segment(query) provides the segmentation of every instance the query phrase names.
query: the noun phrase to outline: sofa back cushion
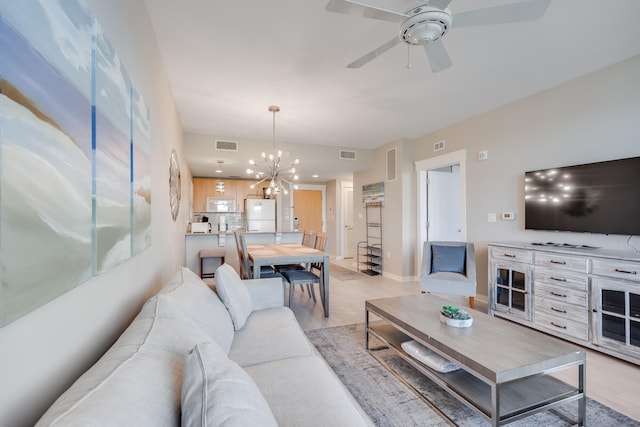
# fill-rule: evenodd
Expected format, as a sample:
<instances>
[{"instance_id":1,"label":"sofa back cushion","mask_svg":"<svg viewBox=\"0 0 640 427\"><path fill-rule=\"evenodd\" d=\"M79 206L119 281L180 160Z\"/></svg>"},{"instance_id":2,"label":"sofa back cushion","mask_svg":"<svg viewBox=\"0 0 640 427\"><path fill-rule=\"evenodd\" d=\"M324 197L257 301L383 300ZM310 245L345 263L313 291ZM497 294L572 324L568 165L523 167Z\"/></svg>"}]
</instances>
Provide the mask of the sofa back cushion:
<instances>
[{"instance_id":1,"label":"sofa back cushion","mask_svg":"<svg viewBox=\"0 0 640 427\"><path fill-rule=\"evenodd\" d=\"M242 329L253 309L251 297L245 285L233 267L228 264L222 264L216 271L216 290L227 309L230 315L236 331Z\"/></svg>"},{"instance_id":2,"label":"sofa back cushion","mask_svg":"<svg viewBox=\"0 0 640 427\"><path fill-rule=\"evenodd\" d=\"M159 294L195 323L208 335L228 354L234 337L234 327L229 313L218 296L202 279L187 268L181 266L173 275Z\"/></svg>"},{"instance_id":3,"label":"sofa back cushion","mask_svg":"<svg viewBox=\"0 0 640 427\"><path fill-rule=\"evenodd\" d=\"M139 425L159 427L180 425L180 400L184 355L198 343L212 340L199 327L160 296L156 296L147 302L140 313L109 351L92 367L86 372L63 394L55 402L38 422L36 426L128 426Z\"/></svg>"},{"instance_id":4,"label":"sofa back cushion","mask_svg":"<svg viewBox=\"0 0 640 427\"><path fill-rule=\"evenodd\" d=\"M214 342L206 342L195 346L193 350L185 356L182 391L182 425L186 427L219 426L259 426L263 427L278 426L269 406L252 378L234 362L228 359L221 349Z\"/></svg>"}]
</instances>

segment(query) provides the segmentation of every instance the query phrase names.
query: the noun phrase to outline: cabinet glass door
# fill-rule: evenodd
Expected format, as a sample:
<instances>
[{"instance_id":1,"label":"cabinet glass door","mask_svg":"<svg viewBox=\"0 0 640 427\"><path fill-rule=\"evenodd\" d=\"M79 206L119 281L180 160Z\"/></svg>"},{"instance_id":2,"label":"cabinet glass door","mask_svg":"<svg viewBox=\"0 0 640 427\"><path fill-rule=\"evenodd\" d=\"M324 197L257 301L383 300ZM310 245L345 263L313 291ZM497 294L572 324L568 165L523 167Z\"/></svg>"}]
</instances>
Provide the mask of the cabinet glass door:
<instances>
[{"instance_id":1,"label":"cabinet glass door","mask_svg":"<svg viewBox=\"0 0 640 427\"><path fill-rule=\"evenodd\" d=\"M499 312L508 313L516 317L530 320L530 304L528 279L528 274L526 268L513 265L494 265L494 277L492 301L492 309Z\"/></svg>"},{"instance_id":2,"label":"cabinet glass door","mask_svg":"<svg viewBox=\"0 0 640 427\"><path fill-rule=\"evenodd\" d=\"M635 355L640 355L640 286L623 284L610 281L594 281L596 334L595 340L598 345Z\"/></svg>"}]
</instances>

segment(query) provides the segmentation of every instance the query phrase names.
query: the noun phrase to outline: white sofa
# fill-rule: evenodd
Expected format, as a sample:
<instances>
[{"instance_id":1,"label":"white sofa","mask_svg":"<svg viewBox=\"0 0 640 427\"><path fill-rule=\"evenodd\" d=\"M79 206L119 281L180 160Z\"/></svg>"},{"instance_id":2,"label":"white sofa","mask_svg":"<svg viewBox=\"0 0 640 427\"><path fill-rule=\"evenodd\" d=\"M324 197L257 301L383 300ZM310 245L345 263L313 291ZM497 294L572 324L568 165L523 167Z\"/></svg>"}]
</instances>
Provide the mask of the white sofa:
<instances>
[{"instance_id":1,"label":"white sofa","mask_svg":"<svg viewBox=\"0 0 640 427\"><path fill-rule=\"evenodd\" d=\"M257 426L356 426L373 424L306 337L290 309L284 306L284 289L281 279L241 280L232 267L224 263L216 272L216 293L187 268L180 268L159 293L146 302L138 315L113 346L58 399L38 421L37 426L190 426L194 425Z\"/></svg>"}]
</instances>

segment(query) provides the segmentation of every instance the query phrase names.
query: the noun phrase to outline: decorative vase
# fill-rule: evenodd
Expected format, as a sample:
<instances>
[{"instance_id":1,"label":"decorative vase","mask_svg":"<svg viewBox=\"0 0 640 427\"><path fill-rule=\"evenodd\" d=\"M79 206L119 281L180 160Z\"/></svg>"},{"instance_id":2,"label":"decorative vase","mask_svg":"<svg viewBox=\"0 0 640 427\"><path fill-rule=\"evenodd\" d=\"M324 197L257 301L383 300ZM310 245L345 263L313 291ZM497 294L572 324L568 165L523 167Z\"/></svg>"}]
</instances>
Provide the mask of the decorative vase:
<instances>
[{"instance_id":1,"label":"decorative vase","mask_svg":"<svg viewBox=\"0 0 640 427\"><path fill-rule=\"evenodd\" d=\"M449 326L460 328L464 328L469 327L473 324L473 318L465 319L455 319L447 317L442 314L440 314L440 321L445 324Z\"/></svg>"}]
</instances>

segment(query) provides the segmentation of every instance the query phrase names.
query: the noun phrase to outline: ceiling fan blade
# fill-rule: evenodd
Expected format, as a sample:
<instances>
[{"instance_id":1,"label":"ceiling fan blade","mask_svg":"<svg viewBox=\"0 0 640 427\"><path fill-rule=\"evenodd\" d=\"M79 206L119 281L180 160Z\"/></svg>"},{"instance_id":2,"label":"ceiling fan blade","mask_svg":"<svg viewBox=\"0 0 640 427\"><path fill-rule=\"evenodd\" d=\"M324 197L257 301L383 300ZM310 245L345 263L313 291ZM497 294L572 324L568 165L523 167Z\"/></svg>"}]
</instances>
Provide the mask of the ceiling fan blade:
<instances>
[{"instance_id":1,"label":"ceiling fan blade","mask_svg":"<svg viewBox=\"0 0 640 427\"><path fill-rule=\"evenodd\" d=\"M359 68L366 64L374 59L392 48L401 42L400 37L394 37L393 39L387 42L381 46L366 54L358 59L347 65L347 68Z\"/></svg>"},{"instance_id":2,"label":"ceiling fan blade","mask_svg":"<svg viewBox=\"0 0 640 427\"><path fill-rule=\"evenodd\" d=\"M432 70L435 73L443 70L450 67L452 64L452 62L441 39L436 40L436 41L428 43L424 46L427 57Z\"/></svg>"},{"instance_id":3,"label":"ceiling fan blade","mask_svg":"<svg viewBox=\"0 0 640 427\"><path fill-rule=\"evenodd\" d=\"M441 10L443 10L448 7L451 2L451 0L432 0L428 1L427 6L432 6L437 8Z\"/></svg>"},{"instance_id":4,"label":"ceiling fan blade","mask_svg":"<svg viewBox=\"0 0 640 427\"><path fill-rule=\"evenodd\" d=\"M346 0L330 0L326 5L325 10L338 13L355 16L381 20L396 23L402 23L409 17L404 14L374 7Z\"/></svg>"},{"instance_id":5,"label":"ceiling fan blade","mask_svg":"<svg viewBox=\"0 0 640 427\"><path fill-rule=\"evenodd\" d=\"M462 12L453 14L452 21L454 27L475 26L500 24L531 21L541 18L545 13L552 0L528 0L516 3Z\"/></svg>"}]
</instances>

